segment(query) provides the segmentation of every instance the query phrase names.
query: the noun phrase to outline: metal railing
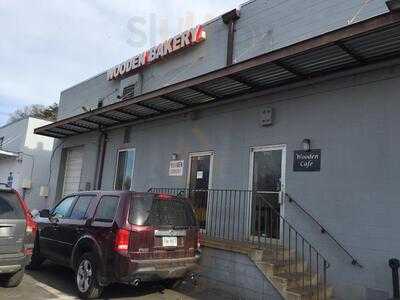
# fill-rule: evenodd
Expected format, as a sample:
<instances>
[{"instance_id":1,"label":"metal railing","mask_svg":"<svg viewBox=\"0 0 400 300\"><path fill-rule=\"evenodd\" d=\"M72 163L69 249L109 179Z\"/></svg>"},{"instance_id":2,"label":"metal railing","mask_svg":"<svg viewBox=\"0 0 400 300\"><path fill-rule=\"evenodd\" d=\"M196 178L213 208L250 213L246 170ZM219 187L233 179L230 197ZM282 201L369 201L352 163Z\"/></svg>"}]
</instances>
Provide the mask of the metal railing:
<instances>
[{"instance_id":1,"label":"metal railing","mask_svg":"<svg viewBox=\"0 0 400 300\"><path fill-rule=\"evenodd\" d=\"M148 191L159 193L165 193L187 198L193 206L198 220L206 238L214 240L227 240L236 242L247 243L253 247L266 251L268 261L276 264L282 273L288 274L292 281L291 286L302 290L317 299L327 299L327 271L329 264L326 258L318 252L316 248L280 214L279 193L268 193L259 191L245 190L201 189L171 188L152 188Z\"/></svg>"},{"instance_id":2,"label":"metal railing","mask_svg":"<svg viewBox=\"0 0 400 300\"><path fill-rule=\"evenodd\" d=\"M341 250L343 250L346 255L351 258L351 263L352 265L357 266L361 268L363 267L353 255L335 238L318 220L299 204L297 201L292 198L289 194L285 193L285 197L287 198L289 203L292 203L306 215L318 226L322 234L326 234Z\"/></svg>"}]
</instances>

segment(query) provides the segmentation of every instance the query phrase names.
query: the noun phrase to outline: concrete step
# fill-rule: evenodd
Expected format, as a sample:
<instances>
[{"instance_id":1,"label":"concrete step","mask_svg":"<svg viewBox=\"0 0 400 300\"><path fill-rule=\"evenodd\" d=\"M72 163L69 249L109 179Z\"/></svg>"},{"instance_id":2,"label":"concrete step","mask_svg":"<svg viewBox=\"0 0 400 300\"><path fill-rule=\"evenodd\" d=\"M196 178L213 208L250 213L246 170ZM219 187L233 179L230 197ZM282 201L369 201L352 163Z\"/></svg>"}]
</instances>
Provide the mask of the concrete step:
<instances>
[{"instance_id":1,"label":"concrete step","mask_svg":"<svg viewBox=\"0 0 400 300\"><path fill-rule=\"evenodd\" d=\"M295 261L291 261L290 268L290 272L289 271L289 266L288 261L277 261L271 260L273 261L261 261L255 262L255 263L264 274L271 278L276 275L288 272L290 273L297 271L296 270L296 263ZM297 270L298 272L303 271L303 268L302 261L297 261ZM308 272L308 267L305 263L304 268L304 272Z\"/></svg>"},{"instance_id":2,"label":"concrete step","mask_svg":"<svg viewBox=\"0 0 400 300\"><path fill-rule=\"evenodd\" d=\"M259 249L255 249L249 254L252 260L255 261L268 261L282 259L283 259L284 256L286 259L290 256L294 258L296 253L297 252L293 249L289 250L280 246L278 247L274 246L276 247L271 248ZM299 256L298 254L298 258L299 260Z\"/></svg>"},{"instance_id":3,"label":"concrete step","mask_svg":"<svg viewBox=\"0 0 400 300\"><path fill-rule=\"evenodd\" d=\"M319 288L315 285L310 288L310 287L301 288L303 287L294 288L290 288L286 290L286 300L328 300L332 299L333 290L332 287L326 287L326 288L325 292L322 285L319 286Z\"/></svg>"},{"instance_id":4,"label":"concrete step","mask_svg":"<svg viewBox=\"0 0 400 300\"><path fill-rule=\"evenodd\" d=\"M310 277L310 273L304 272L294 272L292 273L287 272L281 273L280 273L273 276L272 279L280 287L284 290L292 288L305 287L309 287L307 286L321 284L321 279L320 277L317 281L317 275L313 273L312 272Z\"/></svg>"},{"instance_id":5,"label":"concrete step","mask_svg":"<svg viewBox=\"0 0 400 300\"><path fill-rule=\"evenodd\" d=\"M293 256L289 257L290 256L287 256L283 259L274 259L276 258L265 259L263 262L268 271L272 271L272 275L276 275L276 274L289 272L290 273L299 272L301 271L308 272L308 264L302 260L298 258L297 259Z\"/></svg>"},{"instance_id":6,"label":"concrete step","mask_svg":"<svg viewBox=\"0 0 400 300\"><path fill-rule=\"evenodd\" d=\"M256 246L246 242L241 242L225 240L216 239L212 239L206 238L203 243L203 246L229 251L231 251L238 252L243 254L250 255L256 248Z\"/></svg>"},{"instance_id":7,"label":"concrete step","mask_svg":"<svg viewBox=\"0 0 400 300\"><path fill-rule=\"evenodd\" d=\"M255 264L264 275L282 295L286 300L328 300L332 299L332 287L326 287L326 299L322 284L322 280L320 277L317 281L317 276L313 271L310 276L307 260L303 261L301 256L297 252L297 258L295 249L288 249L279 244L254 244L247 242L243 242L220 240L213 240L207 239L203 242L205 246L238 252L248 255Z\"/></svg>"}]
</instances>

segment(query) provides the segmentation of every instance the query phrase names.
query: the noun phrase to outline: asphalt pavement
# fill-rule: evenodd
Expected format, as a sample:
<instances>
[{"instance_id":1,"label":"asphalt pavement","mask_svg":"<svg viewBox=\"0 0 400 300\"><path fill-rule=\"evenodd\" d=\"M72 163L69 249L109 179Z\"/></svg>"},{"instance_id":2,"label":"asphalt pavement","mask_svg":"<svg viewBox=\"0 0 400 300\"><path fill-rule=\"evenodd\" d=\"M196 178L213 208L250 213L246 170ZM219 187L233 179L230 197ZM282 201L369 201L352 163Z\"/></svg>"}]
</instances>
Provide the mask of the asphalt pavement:
<instances>
[{"instance_id":1,"label":"asphalt pavement","mask_svg":"<svg viewBox=\"0 0 400 300\"><path fill-rule=\"evenodd\" d=\"M74 281L74 275L72 271L67 268L46 262L40 270L36 271L26 271L23 282L17 288L6 288L0 287L0 300L14 299L33 300L70 300L77 299ZM229 295L222 291L209 286L201 280L197 286L189 282L184 283L174 290L166 289L162 286L162 283L155 283L145 284L137 288L121 284L115 285L111 285L105 288L101 299L116 299L120 300L129 299L148 300L152 299L171 300L208 299L215 300L233 299L233 295Z\"/></svg>"}]
</instances>

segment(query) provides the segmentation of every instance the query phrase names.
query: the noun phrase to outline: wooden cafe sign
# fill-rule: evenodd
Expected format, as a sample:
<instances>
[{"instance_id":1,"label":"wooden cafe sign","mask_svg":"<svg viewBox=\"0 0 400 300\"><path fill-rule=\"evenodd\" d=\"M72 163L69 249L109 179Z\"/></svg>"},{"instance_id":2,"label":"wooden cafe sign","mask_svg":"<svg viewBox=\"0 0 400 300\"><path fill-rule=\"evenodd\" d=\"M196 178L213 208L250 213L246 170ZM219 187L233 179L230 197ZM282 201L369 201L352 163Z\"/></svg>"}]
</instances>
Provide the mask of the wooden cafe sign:
<instances>
[{"instance_id":1,"label":"wooden cafe sign","mask_svg":"<svg viewBox=\"0 0 400 300\"><path fill-rule=\"evenodd\" d=\"M321 167L321 149L313 149L308 151L304 150L298 150L294 151L293 167L293 171L320 171Z\"/></svg>"}]
</instances>

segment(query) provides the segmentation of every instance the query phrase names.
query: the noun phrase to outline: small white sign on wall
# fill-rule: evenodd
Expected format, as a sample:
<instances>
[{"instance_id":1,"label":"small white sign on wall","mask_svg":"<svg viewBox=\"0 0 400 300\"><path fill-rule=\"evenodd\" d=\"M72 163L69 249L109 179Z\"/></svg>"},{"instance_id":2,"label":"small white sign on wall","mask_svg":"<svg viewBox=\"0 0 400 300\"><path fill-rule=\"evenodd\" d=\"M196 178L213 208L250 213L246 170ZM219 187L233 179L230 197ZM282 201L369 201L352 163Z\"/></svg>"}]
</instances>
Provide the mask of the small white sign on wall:
<instances>
[{"instance_id":1,"label":"small white sign on wall","mask_svg":"<svg viewBox=\"0 0 400 300\"><path fill-rule=\"evenodd\" d=\"M183 176L183 171L184 161L182 160L173 160L175 161L170 161L169 170L169 176Z\"/></svg>"}]
</instances>

